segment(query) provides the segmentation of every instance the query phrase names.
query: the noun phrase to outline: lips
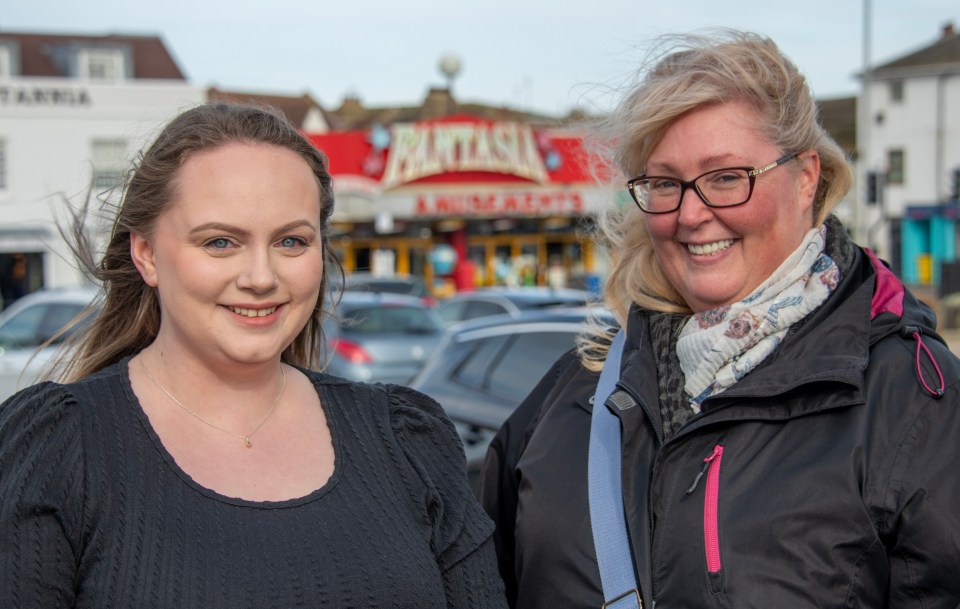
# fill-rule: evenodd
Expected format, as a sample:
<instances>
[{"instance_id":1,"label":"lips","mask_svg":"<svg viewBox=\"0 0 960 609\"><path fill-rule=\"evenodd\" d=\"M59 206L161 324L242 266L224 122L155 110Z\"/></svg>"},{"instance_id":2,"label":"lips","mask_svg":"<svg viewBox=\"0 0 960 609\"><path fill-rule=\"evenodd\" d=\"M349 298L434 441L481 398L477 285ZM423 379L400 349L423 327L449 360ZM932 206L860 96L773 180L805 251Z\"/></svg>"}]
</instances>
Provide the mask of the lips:
<instances>
[{"instance_id":1,"label":"lips","mask_svg":"<svg viewBox=\"0 0 960 609\"><path fill-rule=\"evenodd\" d=\"M734 242L733 238L724 240L701 244L696 244L688 243L687 248L689 252L695 255L712 255L724 250L731 246Z\"/></svg>"},{"instance_id":2,"label":"lips","mask_svg":"<svg viewBox=\"0 0 960 609\"><path fill-rule=\"evenodd\" d=\"M227 306L228 309L234 313L242 316L251 318L264 317L273 313L277 310L276 306L258 309L237 307L233 306Z\"/></svg>"}]
</instances>

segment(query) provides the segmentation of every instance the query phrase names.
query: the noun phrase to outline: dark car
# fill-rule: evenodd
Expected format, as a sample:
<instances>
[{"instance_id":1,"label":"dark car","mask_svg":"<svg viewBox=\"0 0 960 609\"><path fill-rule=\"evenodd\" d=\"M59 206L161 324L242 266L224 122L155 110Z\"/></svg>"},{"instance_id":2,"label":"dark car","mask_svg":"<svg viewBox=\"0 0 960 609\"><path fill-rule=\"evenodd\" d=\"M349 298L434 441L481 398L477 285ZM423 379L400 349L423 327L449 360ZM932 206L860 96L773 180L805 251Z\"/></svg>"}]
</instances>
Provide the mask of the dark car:
<instances>
[{"instance_id":1,"label":"dark car","mask_svg":"<svg viewBox=\"0 0 960 609\"><path fill-rule=\"evenodd\" d=\"M436 308L447 325L487 316L507 314L516 317L523 310L584 306L591 302L591 295L587 291L575 289L557 289L546 287L534 287L487 287L458 293L439 303Z\"/></svg>"},{"instance_id":2,"label":"dark car","mask_svg":"<svg viewBox=\"0 0 960 609\"><path fill-rule=\"evenodd\" d=\"M458 429L467 455L468 472L474 483L489 443L496 431L562 354L574 348L576 335L583 329L584 322L592 315L606 325L614 325L614 318L604 309L580 307L522 311L515 317L507 315L493 316L459 324L451 328L444 340L424 367L411 383L412 387L429 395L439 402Z\"/></svg>"},{"instance_id":3,"label":"dark car","mask_svg":"<svg viewBox=\"0 0 960 609\"><path fill-rule=\"evenodd\" d=\"M434 310L417 297L398 294L358 292L346 291L339 295L337 310L339 320L331 319L324 324L326 347L327 371L335 375L366 382L408 383L439 344L446 328Z\"/></svg>"}]
</instances>

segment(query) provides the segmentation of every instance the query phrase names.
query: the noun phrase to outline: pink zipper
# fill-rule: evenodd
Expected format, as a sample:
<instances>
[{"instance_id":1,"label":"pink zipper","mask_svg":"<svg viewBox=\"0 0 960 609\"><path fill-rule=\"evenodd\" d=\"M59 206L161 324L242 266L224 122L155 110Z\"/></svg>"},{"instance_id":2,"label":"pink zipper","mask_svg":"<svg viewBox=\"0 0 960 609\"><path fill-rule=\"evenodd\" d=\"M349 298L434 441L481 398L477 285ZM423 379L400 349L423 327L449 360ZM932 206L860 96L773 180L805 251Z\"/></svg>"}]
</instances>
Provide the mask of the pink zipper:
<instances>
[{"instance_id":1,"label":"pink zipper","mask_svg":"<svg viewBox=\"0 0 960 609\"><path fill-rule=\"evenodd\" d=\"M723 445L718 444L714 448L712 454L703 460L708 466L704 505L704 535L708 573L719 573L722 568L719 543L718 514L719 481L722 457L724 449Z\"/></svg>"}]
</instances>

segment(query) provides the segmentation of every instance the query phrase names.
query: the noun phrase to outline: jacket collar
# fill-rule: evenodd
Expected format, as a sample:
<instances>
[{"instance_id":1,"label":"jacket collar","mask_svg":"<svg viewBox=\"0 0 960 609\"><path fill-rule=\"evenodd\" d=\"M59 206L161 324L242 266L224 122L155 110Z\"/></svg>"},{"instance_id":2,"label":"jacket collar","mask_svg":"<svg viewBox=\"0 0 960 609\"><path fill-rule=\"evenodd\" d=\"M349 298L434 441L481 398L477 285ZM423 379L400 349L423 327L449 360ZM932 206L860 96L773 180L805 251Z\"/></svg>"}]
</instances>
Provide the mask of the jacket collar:
<instances>
[{"instance_id":1,"label":"jacket collar","mask_svg":"<svg viewBox=\"0 0 960 609\"><path fill-rule=\"evenodd\" d=\"M723 410L722 418L732 417L787 418L830 408L855 405L863 402L864 372L868 363L870 345L910 323L921 328L924 334L932 334L936 324L932 311L914 298L872 252L857 248L850 270L824 305L808 317L797 330L766 360L734 386L704 403L703 414L694 419L715 418ZM654 425L659 426L658 390L656 384L650 382L650 370L656 370L649 338L648 311L634 310L628 321L628 336L620 385L638 399ZM804 400L750 400L749 404L730 412L725 407L745 397L766 398L790 394L802 388L806 396Z\"/></svg>"}]
</instances>

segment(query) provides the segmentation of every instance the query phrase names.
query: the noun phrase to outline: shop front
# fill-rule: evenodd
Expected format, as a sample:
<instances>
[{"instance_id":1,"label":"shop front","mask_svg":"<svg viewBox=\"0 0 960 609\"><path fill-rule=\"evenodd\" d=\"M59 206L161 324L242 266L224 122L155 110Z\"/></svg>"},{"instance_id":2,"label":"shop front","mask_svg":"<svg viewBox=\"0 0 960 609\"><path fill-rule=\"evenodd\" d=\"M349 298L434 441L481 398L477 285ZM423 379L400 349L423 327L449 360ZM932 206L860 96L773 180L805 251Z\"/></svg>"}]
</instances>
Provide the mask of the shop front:
<instances>
[{"instance_id":1,"label":"shop front","mask_svg":"<svg viewBox=\"0 0 960 609\"><path fill-rule=\"evenodd\" d=\"M33 229L21 227L8 228L0 227L0 310L11 305L17 299L43 287L45 250L49 249L44 245L49 239L48 231L38 228Z\"/></svg>"},{"instance_id":2,"label":"shop front","mask_svg":"<svg viewBox=\"0 0 960 609\"><path fill-rule=\"evenodd\" d=\"M960 206L949 205L914 205L908 206L900 224L901 276L906 283L919 286L939 286L942 282L947 284L946 289L950 293L960 290L956 269L958 257L958 222L960 222ZM942 277L942 272L945 268L949 269L949 277Z\"/></svg>"},{"instance_id":3,"label":"shop front","mask_svg":"<svg viewBox=\"0 0 960 609\"><path fill-rule=\"evenodd\" d=\"M579 134L540 129L519 123L483 120L468 116L452 116L437 120L375 127L369 130L310 135L311 141L328 155L337 198L331 241L348 272L366 270L386 276L395 273L421 275L438 296L458 290L491 285L543 285L592 287L603 266L588 237L595 208L606 203L603 191L595 186Z\"/></svg>"}]
</instances>

